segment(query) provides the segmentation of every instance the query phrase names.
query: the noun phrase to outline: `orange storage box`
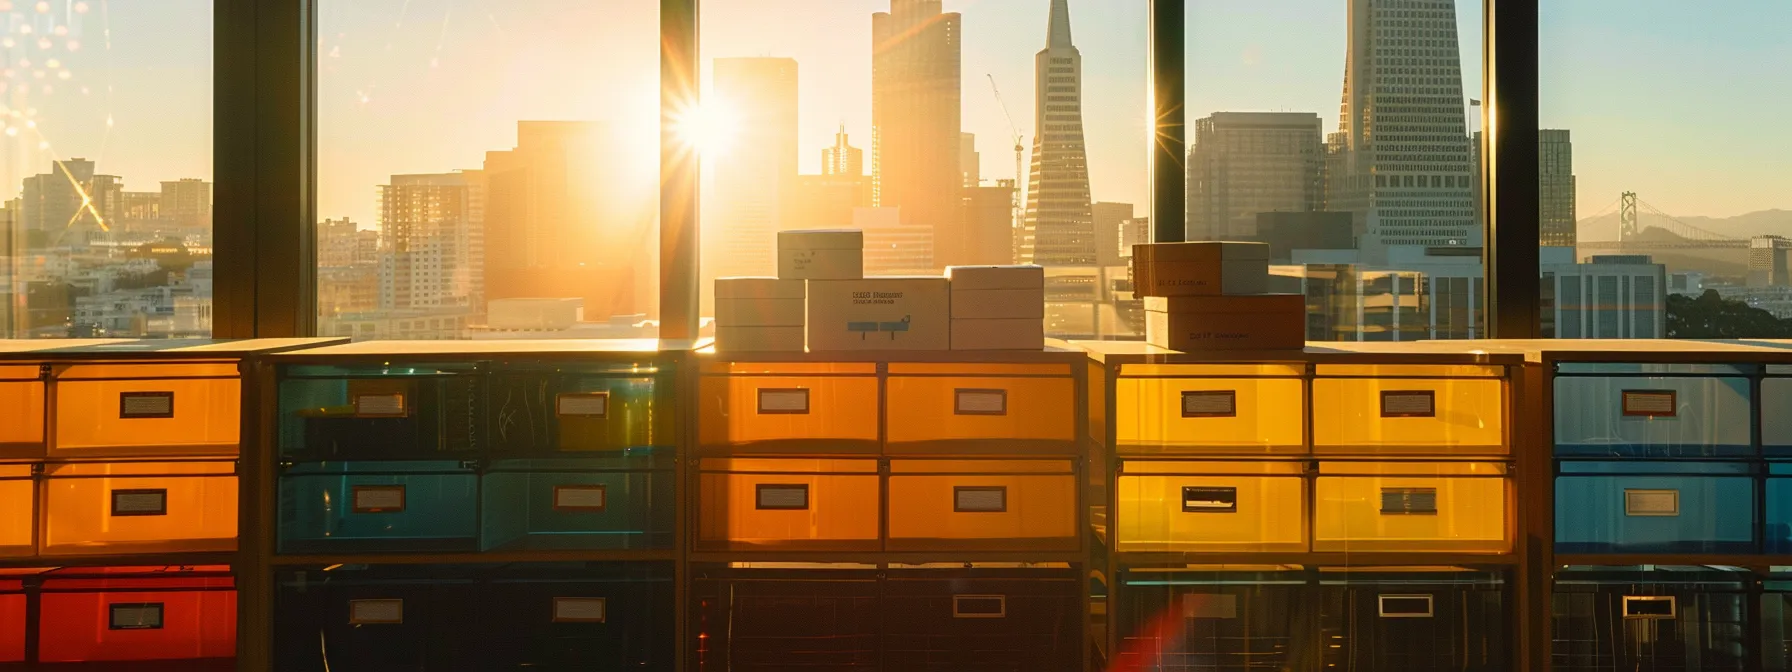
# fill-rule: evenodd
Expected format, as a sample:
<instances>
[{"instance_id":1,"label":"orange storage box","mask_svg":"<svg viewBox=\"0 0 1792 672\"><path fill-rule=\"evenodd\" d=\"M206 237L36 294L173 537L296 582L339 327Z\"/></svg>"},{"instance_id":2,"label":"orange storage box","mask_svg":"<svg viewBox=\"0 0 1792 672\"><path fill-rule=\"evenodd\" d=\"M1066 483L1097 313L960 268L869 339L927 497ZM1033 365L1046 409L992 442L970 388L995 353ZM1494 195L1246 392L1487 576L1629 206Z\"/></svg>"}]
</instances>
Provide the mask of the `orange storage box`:
<instances>
[{"instance_id":1,"label":"orange storage box","mask_svg":"<svg viewBox=\"0 0 1792 672\"><path fill-rule=\"evenodd\" d=\"M779 363L709 362L702 366L698 397L699 439L703 448L731 452L814 454L875 453L880 450L878 428L879 398L875 363Z\"/></svg>"},{"instance_id":2,"label":"orange storage box","mask_svg":"<svg viewBox=\"0 0 1792 672\"><path fill-rule=\"evenodd\" d=\"M879 545L879 473L876 459L796 459L706 458L699 461L699 525L697 542L699 550L876 550Z\"/></svg>"},{"instance_id":3,"label":"orange storage box","mask_svg":"<svg viewBox=\"0 0 1792 672\"><path fill-rule=\"evenodd\" d=\"M46 663L114 662L123 670L148 661L178 661L182 670L233 670L236 644L236 592L227 567L206 566L175 569L138 567L92 569L82 568L61 569L44 574L40 599L38 662Z\"/></svg>"},{"instance_id":4,"label":"orange storage box","mask_svg":"<svg viewBox=\"0 0 1792 672\"><path fill-rule=\"evenodd\" d=\"M0 424L0 458L15 457L42 457L44 446L45 385L42 378L40 365L34 364L0 364L0 418L5 418Z\"/></svg>"},{"instance_id":5,"label":"orange storage box","mask_svg":"<svg viewBox=\"0 0 1792 672\"><path fill-rule=\"evenodd\" d=\"M887 453L896 454L956 454L975 453L1076 454L1076 383L1069 364L1021 364L1003 363L967 364L891 363L886 384Z\"/></svg>"},{"instance_id":6,"label":"orange storage box","mask_svg":"<svg viewBox=\"0 0 1792 672\"><path fill-rule=\"evenodd\" d=\"M1123 455L1192 454L1223 455L1246 454L1300 454L1306 452L1306 386L1304 365L1282 364L1123 364L1114 382L1114 439L1116 452Z\"/></svg>"},{"instance_id":7,"label":"orange storage box","mask_svg":"<svg viewBox=\"0 0 1792 672\"><path fill-rule=\"evenodd\" d=\"M107 462L46 464L43 492L44 527L39 549L42 555L103 555L145 553L233 551L236 547L238 505L236 467L234 461L187 461L179 462Z\"/></svg>"},{"instance_id":8,"label":"orange storage box","mask_svg":"<svg viewBox=\"0 0 1792 672\"><path fill-rule=\"evenodd\" d=\"M33 475L33 465L25 463L0 464L0 558L30 556L35 552L33 534L37 517L35 481Z\"/></svg>"},{"instance_id":9,"label":"orange storage box","mask_svg":"<svg viewBox=\"0 0 1792 672\"><path fill-rule=\"evenodd\" d=\"M166 363L75 363L54 365L51 383L51 412L54 417L48 451L51 457L170 455L231 455L238 454L242 397L239 370L234 362L174 362Z\"/></svg>"},{"instance_id":10,"label":"orange storage box","mask_svg":"<svg viewBox=\"0 0 1792 672\"><path fill-rule=\"evenodd\" d=\"M1072 460L950 460L894 459L890 463L887 549L894 551L925 550L998 551L1075 551L1080 549L1077 478Z\"/></svg>"}]
</instances>

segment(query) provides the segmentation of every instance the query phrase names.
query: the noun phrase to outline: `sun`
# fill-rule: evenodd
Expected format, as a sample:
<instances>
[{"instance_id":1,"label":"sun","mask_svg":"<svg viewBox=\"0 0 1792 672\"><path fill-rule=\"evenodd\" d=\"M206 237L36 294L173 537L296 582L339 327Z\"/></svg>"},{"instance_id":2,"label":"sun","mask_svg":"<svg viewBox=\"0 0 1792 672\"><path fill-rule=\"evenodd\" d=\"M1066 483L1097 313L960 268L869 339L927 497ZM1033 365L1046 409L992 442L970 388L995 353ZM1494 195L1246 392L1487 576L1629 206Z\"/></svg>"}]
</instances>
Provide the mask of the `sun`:
<instances>
[{"instance_id":1,"label":"sun","mask_svg":"<svg viewBox=\"0 0 1792 672\"><path fill-rule=\"evenodd\" d=\"M703 156L712 157L726 153L731 146L738 130L739 118L734 109L727 101L714 97L673 115L671 121L674 134L686 148L698 150Z\"/></svg>"}]
</instances>

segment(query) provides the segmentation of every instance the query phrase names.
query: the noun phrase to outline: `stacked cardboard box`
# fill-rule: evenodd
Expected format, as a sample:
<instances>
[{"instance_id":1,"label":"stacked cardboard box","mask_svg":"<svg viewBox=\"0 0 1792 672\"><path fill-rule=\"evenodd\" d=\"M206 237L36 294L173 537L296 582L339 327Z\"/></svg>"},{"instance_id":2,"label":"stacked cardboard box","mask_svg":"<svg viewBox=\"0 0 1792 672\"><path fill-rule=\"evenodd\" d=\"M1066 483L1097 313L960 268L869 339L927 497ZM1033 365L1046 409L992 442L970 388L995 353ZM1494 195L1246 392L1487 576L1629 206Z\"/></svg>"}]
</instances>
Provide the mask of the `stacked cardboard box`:
<instances>
[{"instance_id":1,"label":"stacked cardboard box","mask_svg":"<svg viewBox=\"0 0 1792 672\"><path fill-rule=\"evenodd\" d=\"M864 237L861 230L794 230L779 232L777 236L778 254L778 278L788 280L849 280L863 278L863 259Z\"/></svg>"},{"instance_id":2,"label":"stacked cardboard box","mask_svg":"<svg viewBox=\"0 0 1792 672\"><path fill-rule=\"evenodd\" d=\"M715 283L715 320L717 349L724 351L803 351L805 344L805 311L806 289L804 281L764 277L718 278Z\"/></svg>"},{"instance_id":3,"label":"stacked cardboard box","mask_svg":"<svg viewBox=\"0 0 1792 672\"><path fill-rule=\"evenodd\" d=\"M955 350L1039 350L1044 346L1044 272L1042 267L1033 265L1011 266L956 266L947 268L946 275L951 284L951 348Z\"/></svg>"},{"instance_id":4,"label":"stacked cardboard box","mask_svg":"<svg viewBox=\"0 0 1792 672\"><path fill-rule=\"evenodd\" d=\"M1144 297L1147 339L1152 345L1180 351L1301 349L1305 339L1305 298L1299 294L1267 294L1268 281L1268 244L1233 242L1188 242L1134 245L1134 279L1137 295Z\"/></svg>"}]
</instances>

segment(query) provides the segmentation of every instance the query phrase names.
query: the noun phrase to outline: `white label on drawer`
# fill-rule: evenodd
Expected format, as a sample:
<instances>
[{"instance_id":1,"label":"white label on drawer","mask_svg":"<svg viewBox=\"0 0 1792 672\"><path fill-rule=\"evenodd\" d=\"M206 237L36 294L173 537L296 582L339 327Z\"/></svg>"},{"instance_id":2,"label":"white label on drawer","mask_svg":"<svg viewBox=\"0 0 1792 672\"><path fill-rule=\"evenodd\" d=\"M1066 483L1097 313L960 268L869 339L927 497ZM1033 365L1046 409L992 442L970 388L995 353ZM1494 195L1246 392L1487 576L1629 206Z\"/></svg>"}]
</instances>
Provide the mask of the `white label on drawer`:
<instances>
[{"instance_id":1,"label":"white label on drawer","mask_svg":"<svg viewBox=\"0 0 1792 672\"><path fill-rule=\"evenodd\" d=\"M404 601L400 599L364 599L349 601L349 623L354 625L373 624L403 624Z\"/></svg>"},{"instance_id":2,"label":"white label on drawer","mask_svg":"<svg viewBox=\"0 0 1792 672\"><path fill-rule=\"evenodd\" d=\"M1627 516L1674 517L1679 515L1679 491L1669 489L1625 489L1624 493L1625 511Z\"/></svg>"},{"instance_id":3,"label":"white label on drawer","mask_svg":"<svg viewBox=\"0 0 1792 672\"><path fill-rule=\"evenodd\" d=\"M119 489L111 491L111 516L159 516L167 514L167 489Z\"/></svg>"},{"instance_id":4,"label":"white label on drawer","mask_svg":"<svg viewBox=\"0 0 1792 672\"><path fill-rule=\"evenodd\" d=\"M756 486L756 508L762 510L805 510L809 508L809 486L805 484L761 484Z\"/></svg>"},{"instance_id":5,"label":"white label on drawer","mask_svg":"<svg viewBox=\"0 0 1792 672\"><path fill-rule=\"evenodd\" d=\"M1237 511L1237 500L1236 487L1218 487L1184 486L1182 490L1182 511L1193 513L1232 513Z\"/></svg>"},{"instance_id":6,"label":"white label on drawer","mask_svg":"<svg viewBox=\"0 0 1792 672\"><path fill-rule=\"evenodd\" d=\"M1381 488L1381 514L1388 515L1433 515L1437 514L1437 488Z\"/></svg>"},{"instance_id":7,"label":"white label on drawer","mask_svg":"<svg viewBox=\"0 0 1792 672\"><path fill-rule=\"evenodd\" d=\"M360 417L404 417L407 413L405 396L401 394L380 394L376 395L362 395L356 396L354 402L355 414Z\"/></svg>"},{"instance_id":8,"label":"white label on drawer","mask_svg":"<svg viewBox=\"0 0 1792 672\"><path fill-rule=\"evenodd\" d=\"M352 508L355 513L394 513L404 511L406 505L405 486L399 485L390 486L353 486L351 490L352 494Z\"/></svg>"},{"instance_id":9,"label":"white label on drawer","mask_svg":"<svg viewBox=\"0 0 1792 672\"><path fill-rule=\"evenodd\" d=\"M162 629L164 618L164 603L114 603L109 606L109 630L131 630Z\"/></svg>"},{"instance_id":10,"label":"white label on drawer","mask_svg":"<svg viewBox=\"0 0 1792 672\"><path fill-rule=\"evenodd\" d=\"M602 597L588 598L556 597L553 601L553 622L602 623L607 620L607 599Z\"/></svg>"},{"instance_id":11,"label":"white label on drawer","mask_svg":"<svg viewBox=\"0 0 1792 672\"><path fill-rule=\"evenodd\" d=\"M1631 619L1671 620L1677 617L1677 599L1673 596L1623 596L1623 618Z\"/></svg>"},{"instance_id":12,"label":"white label on drawer","mask_svg":"<svg viewBox=\"0 0 1792 672\"><path fill-rule=\"evenodd\" d=\"M1006 614L1005 607L1005 595L953 595L953 618L1004 618Z\"/></svg>"},{"instance_id":13,"label":"white label on drawer","mask_svg":"<svg viewBox=\"0 0 1792 672\"><path fill-rule=\"evenodd\" d=\"M1404 595L1390 595L1379 595L1379 615L1384 618L1430 618L1434 616L1433 596L1426 594Z\"/></svg>"},{"instance_id":14,"label":"white label on drawer","mask_svg":"<svg viewBox=\"0 0 1792 672\"><path fill-rule=\"evenodd\" d=\"M1209 619L1237 619L1237 596L1228 594L1214 594L1192 593L1183 595L1183 618L1188 619L1204 618Z\"/></svg>"},{"instance_id":15,"label":"white label on drawer","mask_svg":"<svg viewBox=\"0 0 1792 672\"><path fill-rule=\"evenodd\" d=\"M762 414L809 414L809 390L797 388L768 388L758 390L758 412Z\"/></svg>"},{"instance_id":16,"label":"white label on drawer","mask_svg":"<svg viewBox=\"0 0 1792 672\"><path fill-rule=\"evenodd\" d=\"M982 512L1006 512L1006 486L955 486L954 491L954 511L975 513Z\"/></svg>"},{"instance_id":17,"label":"white label on drawer","mask_svg":"<svg viewBox=\"0 0 1792 672\"><path fill-rule=\"evenodd\" d=\"M557 412L560 417L570 416L603 418L607 417L609 393L605 392L593 393L561 394L557 396Z\"/></svg>"},{"instance_id":18,"label":"white label on drawer","mask_svg":"<svg viewBox=\"0 0 1792 672\"><path fill-rule=\"evenodd\" d=\"M123 419L172 418L174 414L174 392L120 392L120 406L119 417Z\"/></svg>"},{"instance_id":19,"label":"white label on drawer","mask_svg":"<svg viewBox=\"0 0 1792 672\"><path fill-rule=\"evenodd\" d=\"M1423 390L1419 391L1382 391L1381 396L1381 416L1386 418L1435 417L1435 396L1433 391Z\"/></svg>"},{"instance_id":20,"label":"white label on drawer","mask_svg":"<svg viewBox=\"0 0 1792 672\"><path fill-rule=\"evenodd\" d=\"M1181 393L1182 418L1236 417L1236 392L1231 390L1222 391L1185 391Z\"/></svg>"},{"instance_id":21,"label":"white label on drawer","mask_svg":"<svg viewBox=\"0 0 1792 672\"><path fill-rule=\"evenodd\" d=\"M554 509L564 511L575 511L602 512L607 504L606 487L601 485L560 485L554 487Z\"/></svg>"},{"instance_id":22,"label":"white label on drawer","mask_svg":"<svg viewBox=\"0 0 1792 672\"><path fill-rule=\"evenodd\" d=\"M1006 415L1007 408L1006 404L1007 396L1006 390L994 389L955 389L955 415Z\"/></svg>"},{"instance_id":23,"label":"white label on drawer","mask_svg":"<svg viewBox=\"0 0 1792 672\"><path fill-rule=\"evenodd\" d=\"M1624 390L1621 395L1622 415L1633 417L1675 417L1677 413L1677 393L1672 390Z\"/></svg>"}]
</instances>

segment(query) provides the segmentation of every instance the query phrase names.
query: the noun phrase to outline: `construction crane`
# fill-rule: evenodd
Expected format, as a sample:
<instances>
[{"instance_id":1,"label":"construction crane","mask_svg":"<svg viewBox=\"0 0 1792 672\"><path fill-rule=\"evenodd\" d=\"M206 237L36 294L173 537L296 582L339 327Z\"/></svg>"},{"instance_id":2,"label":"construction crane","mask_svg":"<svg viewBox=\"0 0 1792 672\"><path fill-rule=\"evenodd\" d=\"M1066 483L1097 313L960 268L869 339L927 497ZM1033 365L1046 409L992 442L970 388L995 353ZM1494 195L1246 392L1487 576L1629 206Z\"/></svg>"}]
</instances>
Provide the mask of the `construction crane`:
<instances>
[{"instance_id":1,"label":"construction crane","mask_svg":"<svg viewBox=\"0 0 1792 672\"><path fill-rule=\"evenodd\" d=\"M1011 131L1015 160L1015 177L1013 191L1011 195L1012 222L1016 232L1024 228L1022 199L1023 171L1025 147L1023 139L1009 112L993 74L986 74L996 100L1003 112Z\"/></svg>"}]
</instances>

